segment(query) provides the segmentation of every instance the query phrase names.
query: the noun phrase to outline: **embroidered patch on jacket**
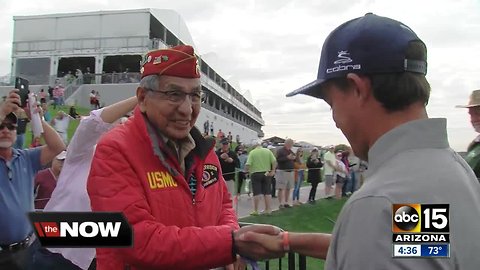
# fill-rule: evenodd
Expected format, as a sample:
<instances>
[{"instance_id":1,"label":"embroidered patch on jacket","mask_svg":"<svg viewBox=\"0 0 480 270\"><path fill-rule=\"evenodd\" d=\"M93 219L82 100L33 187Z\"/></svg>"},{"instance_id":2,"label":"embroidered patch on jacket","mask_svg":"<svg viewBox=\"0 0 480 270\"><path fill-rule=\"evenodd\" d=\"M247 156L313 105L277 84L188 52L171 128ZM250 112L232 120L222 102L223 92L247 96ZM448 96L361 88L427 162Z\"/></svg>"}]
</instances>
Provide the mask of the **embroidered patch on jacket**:
<instances>
[{"instance_id":1,"label":"embroidered patch on jacket","mask_svg":"<svg viewBox=\"0 0 480 270\"><path fill-rule=\"evenodd\" d=\"M175 188L178 186L176 182L173 178L168 172L164 171L155 171L153 172L147 172L147 179L150 187L152 191L153 190L168 188Z\"/></svg>"},{"instance_id":2,"label":"embroidered patch on jacket","mask_svg":"<svg viewBox=\"0 0 480 270\"><path fill-rule=\"evenodd\" d=\"M209 164L205 164L204 167L202 175L202 186L205 188L217 182L218 180L218 171L219 171L217 166Z\"/></svg>"}]
</instances>

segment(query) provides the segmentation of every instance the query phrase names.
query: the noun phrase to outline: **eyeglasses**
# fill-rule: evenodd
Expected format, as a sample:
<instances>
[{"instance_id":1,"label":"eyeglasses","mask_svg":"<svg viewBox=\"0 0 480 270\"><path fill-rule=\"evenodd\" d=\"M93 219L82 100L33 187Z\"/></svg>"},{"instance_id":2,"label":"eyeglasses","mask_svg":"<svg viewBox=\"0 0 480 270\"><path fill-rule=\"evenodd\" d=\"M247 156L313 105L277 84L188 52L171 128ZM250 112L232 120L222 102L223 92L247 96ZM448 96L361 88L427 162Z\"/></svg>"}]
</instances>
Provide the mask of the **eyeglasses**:
<instances>
[{"instance_id":1,"label":"eyeglasses","mask_svg":"<svg viewBox=\"0 0 480 270\"><path fill-rule=\"evenodd\" d=\"M1 123L0 126L0 130L2 130L6 127L7 129L11 131L16 130L17 126L16 124L8 123Z\"/></svg>"},{"instance_id":2,"label":"eyeglasses","mask_svg":"<svg viewBox=\"0 0 480 270\"><path fill-rule=\"evenodd\" d=\"M203 92L201 91L194 91L190 93L183 92L178 90L162 91L147 89L149 91L155 94L163 95L168 100L174 103L179 104L184 102L187 95L190 96L191 102L195 104L200 104L203 96Z\"/></svg>"}]
</instances>

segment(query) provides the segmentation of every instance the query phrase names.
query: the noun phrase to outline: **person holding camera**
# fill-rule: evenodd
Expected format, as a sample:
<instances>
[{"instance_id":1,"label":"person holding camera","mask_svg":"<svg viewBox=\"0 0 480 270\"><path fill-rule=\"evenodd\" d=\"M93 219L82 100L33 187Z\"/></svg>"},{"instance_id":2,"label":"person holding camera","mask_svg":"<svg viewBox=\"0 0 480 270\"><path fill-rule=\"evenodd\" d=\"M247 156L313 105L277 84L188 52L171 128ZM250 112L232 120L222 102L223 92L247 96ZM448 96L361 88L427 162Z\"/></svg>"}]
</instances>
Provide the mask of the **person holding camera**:
<instances>
[{"instance_id":1,"label":"person holding camera","mask_svg":"<svg viewBox=\"0 0 480 270\"><path fill-rule=\"evenodd\" d=\"M48 164L61 152L65 149L65 145L53 128L44 121L42 121L44 145L39 147L28 149L17 149L13 147L17 137L17 117L14 112L19 110L22 104L17 90L11 90L4 102L0 103L0 199L0 253L0 269L27 269L32 266L35 250L39 248L39 243L27 218L27 213L34 210L34 176L44 166Z\"/></svg>"}]
</instances>

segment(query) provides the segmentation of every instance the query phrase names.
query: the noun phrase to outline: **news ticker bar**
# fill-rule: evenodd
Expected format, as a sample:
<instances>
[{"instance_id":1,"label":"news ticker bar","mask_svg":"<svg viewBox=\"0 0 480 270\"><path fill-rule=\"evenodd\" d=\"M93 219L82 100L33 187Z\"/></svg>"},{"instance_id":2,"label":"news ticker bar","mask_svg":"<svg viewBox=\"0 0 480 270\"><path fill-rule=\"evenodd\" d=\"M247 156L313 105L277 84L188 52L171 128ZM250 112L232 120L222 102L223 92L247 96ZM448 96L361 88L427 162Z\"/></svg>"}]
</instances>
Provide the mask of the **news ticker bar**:
<instances>
[{"instance_id":1,"label":"news ticker bar","mask_svg":"<svg viewBox=\"0 0 480 270\"><path fill-rule=\"evenodd\" d=\"M450 244L393 244L393 257L450 257Z\"/></svg>"}]
</instances>

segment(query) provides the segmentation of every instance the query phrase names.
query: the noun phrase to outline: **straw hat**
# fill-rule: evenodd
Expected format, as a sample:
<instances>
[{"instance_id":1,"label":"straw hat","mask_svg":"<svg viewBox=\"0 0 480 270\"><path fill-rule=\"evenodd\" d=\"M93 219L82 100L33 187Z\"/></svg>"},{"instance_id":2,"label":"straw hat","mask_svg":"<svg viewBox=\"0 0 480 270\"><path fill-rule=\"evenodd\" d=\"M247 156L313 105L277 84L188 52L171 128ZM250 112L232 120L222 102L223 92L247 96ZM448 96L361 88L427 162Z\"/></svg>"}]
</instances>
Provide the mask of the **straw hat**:
<instances>
[{"instance_id":1,"label":"straw hat","mask_svg":"<svg viewBox=\"0 0 480 270\"><path fill-rule=\"evenodd\" d=\"M471 93L470 98L468 104L469 105L457 105L456 108L468 108L480 106L480 90L475 90Z\"/></svg>"}]
</instances>

